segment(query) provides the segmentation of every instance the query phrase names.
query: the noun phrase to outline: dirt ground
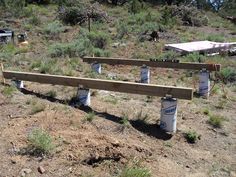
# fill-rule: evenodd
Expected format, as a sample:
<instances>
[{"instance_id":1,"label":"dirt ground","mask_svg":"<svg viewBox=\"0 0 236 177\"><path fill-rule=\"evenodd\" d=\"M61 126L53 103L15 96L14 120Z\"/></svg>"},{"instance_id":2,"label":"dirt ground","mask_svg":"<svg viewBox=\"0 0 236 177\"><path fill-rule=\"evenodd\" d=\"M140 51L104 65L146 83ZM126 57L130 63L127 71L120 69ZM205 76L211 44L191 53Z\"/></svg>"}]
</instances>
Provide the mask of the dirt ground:
<instances>
[{"instance_id":1,"label":"dirt ground","mask_svg":"<svg viewBox=\"0 0 236 177\"><path fill-rule=\"evenodd\" d=\"M150 169L153 176L161 177L172 176L180 177L185 176L187 177L192 176L196 177L211 176L218 177L227 176L234 177L236 174L236 157L235 153L236 147L235 108L236 110L235 100L230 98L235 98L235 92L231 91L233 88L228 89L225 108L218 109L219 100L222 95L211 95L209 99L195 98L191 101L179 100L178 105L177 133L173 135L168 134L162 131L157 124L160 117L160 98L148 98L144 96L135 95L103 91L93 91L90 108L76 108L69 105L66 99L73 96L76 92L76 88L70 88L58 86L52 86L27 82L24 90L15 92L12 97L7 97L2 94L0 96L1 100L0 105L1 110L0 115L0 143L1 141L0 152L1 155L0 164L1 177L14 176L18 176L28 170L31 171L25 176L113 176L128 163L135 159L141 160L143 165ZM20 152L27 147L27 135L35 128L42 128L47 131L53 137L56 148L54 153L49 157L36 157L26 154L22 155ZM207 108L215 114L223 115L227 119L224 123L222 128L214 128L206 122L210 119L202 111ZM46 110L30 116L31 105L27 104L31 99L46 105ZM200 135L200 139L194 144L189 144L184 137L184 133L189 130L194 130ZM96 116L91 123L85 121L85 115L93 110ZM56 98L52 98L45 96L48 90L54 90L58 93ZM124 114L128 116L130 126L125 126L120 123ZM140 112L142 109L142 114L147 114L149 118L145 121L140 121L137 117ZM37 169L40 165L45 169L45 173L40 174ZM170 70L176 74L183 72L182 71ZM160 72L158 69L153 74ZM172 84L175 79L171 78ZM161 71L168 72L162 69Z\"/></svg>"},{"instance_id":2,"label":"dirt ground","mask_svg":"<svg viewBox=\"0 0 236 177\"><path fill-rule=\"evenodd\" d=\"M236 89L235 82L227 85L217 84L219 93L212 93L208 99L194 97L192 101L178 100L177 131L174 135L163 132L159 126L161 103L161 98L96 90L92 90L91 106L86 108L75 108L70 103L70 99L77 93L77 88L41 84L29 82L25 82L25 89L15 91L12 95L3 94L7 86L0 83L0 177L16 177L20 176L35 177L106 177L117 176L126 165L138 161L145 167L150 170L153 177L236 177ZM33 26L28 33L30 45L30 49L24 53L15 54L10 64L7 60L3 61L8 70L14 70L38 72L37 70L32 71L31 64L37 60L48 59L48 46L54 43L65 42L70 42L78 36L79 30L78 26L68 28L68 32L62 32L58 40L49 40L44 36L40 27ZM160 54L161 48L159 43L178 42L182 38L170 30L164 34L161 34L161 40L157 43L147 41L141 44L137 43L136 35L125 41L126 46L116 48L109 46L113 57L121 57L138 58L136 53ZM192 72L192 76L187 76L191 72L169 69L151 68L151 83L161 85L192 87L195 92L198 88L198 72ZM28 136L35 128L40 128L48 132L53 138L55 148L52 154L48 156L37 156L27 153L28 142ZM119 80L134 82L139 80L140 67L103 65L102 76L97 77L107 79L115 76ZM181 27L181 30L191 31L192 40L197 40L199 36L195 35L196 31L201 35L205 33L224 33L227 37L229 32L223 29L215 29L211 27L193 28ZM222 115L225 119L221 128L215 128L208 123L209 115L204 114L204 110L208 110L211 114ZM80 62L77 70L73 70L73 76L89 77L84 72L90 69L90 65ZM188 130L196 131L200 136L196 143L191 144L186 141L184 136ZM46 24L55 20L56 9L53 5L53 10L47 8L48 16L43 16L41 27ZM17 25L9 24L20 32L25 31L24 23L28 19L19 19ZM32 115L33 103L45 105L45 109ZM63 67L71 58L57 58L59 67ZM230 67L235 67L235 57L221 63L223 67L226 62ZM84 119L91 112L95 112L95 117L91 123ZM50 91L56 92L55 98L46 95ZM125 115L129 120L127 124L121 123ZM37 170L40 166L46 171L42 174ZM229 38L236 38L232 34ZM12 83L8 80L7 85ZM114 27L115 22L110 26ZM111 8L111 13L115 10ZM79 57L74 59L81 60ZM215 85L212 81L211 86Z\"/></svg>"}]
</instances>

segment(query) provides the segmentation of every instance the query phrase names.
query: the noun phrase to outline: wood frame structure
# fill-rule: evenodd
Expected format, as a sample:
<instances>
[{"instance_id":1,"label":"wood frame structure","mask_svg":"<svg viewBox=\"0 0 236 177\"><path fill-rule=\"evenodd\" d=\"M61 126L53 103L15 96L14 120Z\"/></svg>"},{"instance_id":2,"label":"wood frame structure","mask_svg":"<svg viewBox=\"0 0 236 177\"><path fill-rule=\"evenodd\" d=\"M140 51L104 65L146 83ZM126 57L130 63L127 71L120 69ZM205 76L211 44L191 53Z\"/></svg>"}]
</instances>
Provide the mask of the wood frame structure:
<instances>
[{"instance_id":1,"label":"wood frame structure","mask_svg":"<svg viewBox=\"0 0 236 177\"><path fill-rule=\"evenodd\" d=\"M181 69L200 70L205 69L209 71L220 71L221 67L221 65L219 64L214 64L196 63L190 63L184 62L180 63L174 62L153 61L144 60L136 59L119 58L115 58L97 57L84 57L82 62L93 63L95 62L102 63L113 65L124 65L141 66L145 65L151 67L170 68L177 69Z\"/></svg>"},{"instance_id":2,"label":"wood frame structure","mask_svg":"<svg viewBox=\"0 0 236 177\"><path fill-rule=\"evenodd\" d=\"M7 71L2 71L4 79L28 81L42 83L47 84L60 85L76 87L83 86L84 88L104 90L111 91L128 93L135 94L163 97L167 95L170 95L175 98L190 100L193 98L193 90L192 88L165 86L149 84L134 83L128 82L119 81L115 81L96 79L85 78L56 75L42 74L25 72Z\"/></svg>"}]
</instances>

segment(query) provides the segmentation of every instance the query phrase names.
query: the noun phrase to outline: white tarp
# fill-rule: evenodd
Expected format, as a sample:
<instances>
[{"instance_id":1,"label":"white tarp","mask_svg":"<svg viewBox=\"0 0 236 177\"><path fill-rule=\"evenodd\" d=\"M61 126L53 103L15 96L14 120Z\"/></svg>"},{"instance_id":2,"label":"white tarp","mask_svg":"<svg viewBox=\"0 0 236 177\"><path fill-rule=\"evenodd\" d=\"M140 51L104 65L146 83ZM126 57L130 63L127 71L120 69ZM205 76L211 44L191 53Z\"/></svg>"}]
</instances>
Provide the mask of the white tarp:
<instances>
[{"instance_id":1,"label":"white tarp","mask_svg":"<svg viewBox=\"0 0 236 177\"><path fill-rule=\"evenodd\" d=\"M236 47L236 42L232 43L223 43L208 41L197 41L195 42L180 43L174 44L166 44L165 47L167 49L169 49L185 53L194 52L216 52L220 50L223 50L228 49L232 47Z\"/></svg>"}]
</instances>

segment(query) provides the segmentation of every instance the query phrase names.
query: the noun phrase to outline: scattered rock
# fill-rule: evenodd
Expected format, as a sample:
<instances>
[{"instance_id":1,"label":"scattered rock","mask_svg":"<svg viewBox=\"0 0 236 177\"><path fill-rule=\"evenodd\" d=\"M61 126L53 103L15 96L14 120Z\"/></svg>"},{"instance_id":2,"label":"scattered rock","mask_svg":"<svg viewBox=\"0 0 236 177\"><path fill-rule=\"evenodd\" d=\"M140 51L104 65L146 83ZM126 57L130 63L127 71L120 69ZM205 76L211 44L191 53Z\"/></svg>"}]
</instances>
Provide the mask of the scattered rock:
<instances>
[{"instance_id":1,"label":"scattered rock","mask_svg":"<svg viewBox=\"0 0 236 177\"><path fill-rule=\"evenodd\" d=\"M110 143L115 147L119 147L120 145L119 141L117 140L116 140L113 142Z\"/></svg>"},{"instance_id":2,"label":"scattered rock","mask_svg":"<svg viewBox=\"0 0 236 177\"><path fill-rule=\"evenodd\" d=\"M11 162L12 164L16 164L17 163L16 160L12 159L11 158Z\"/></svg>"},{"instance_id":3,"label":"scattered rock","mask_svg":"<svg viewBox=\"0 0 236 177\"><path fill-rule=\"evenodd\" d=\"M21 177L25 177L26 175L31 173L32 171L32 170L28 168L25 168L21 170L20 175Z\"/></svg>"},{"instance_id":4,"label":"scattered rock","mask_svg":"<svg viewBox=\"0 0 236 177\"><path fill-rule=\"evenodd\" d=\"M45 173L46 170L41 166L38 167L38 172L42 174Z\"/></svg>"},{"instance_id":5,"label":"scattered rock","mask_svg":"<svg viewBox=\"0 0 236 177\"><path fill-rule=\"evenodd\" d=\"M117 43L113 43L112 46L112 47L116 48L119 47L120 43L118 41Z\"/></svg>"}]
</instances>

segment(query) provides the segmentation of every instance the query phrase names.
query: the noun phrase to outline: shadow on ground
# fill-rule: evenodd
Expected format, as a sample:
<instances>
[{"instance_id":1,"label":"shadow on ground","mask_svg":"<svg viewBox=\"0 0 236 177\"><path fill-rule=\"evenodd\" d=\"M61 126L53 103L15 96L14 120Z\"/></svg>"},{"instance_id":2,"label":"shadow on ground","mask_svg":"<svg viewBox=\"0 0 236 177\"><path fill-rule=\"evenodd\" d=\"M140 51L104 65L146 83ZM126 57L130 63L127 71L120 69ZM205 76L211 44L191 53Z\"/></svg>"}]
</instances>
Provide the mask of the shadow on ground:
<instances>
[{"instance_id":1,"label":"shadow on ground","mask_svg":"<svg viewBox=\"0 0 236 177\"><path fill-rule=\"evenodd\" d=\"M90 107L86 106L80 106L76 105L76 100L77 99L73 98L69 100L62 100L52 97L44 95L40 93L37 93L33 91L28 90L24 88L25 89L21 89L21 92L24 94L29 95L33 95L39 98L49 100L47 101L54 102L75 107L87 113L94 112L95 114L96 115L105 119L121 124L122 118L115 115L110 114L106 112L99 112L94 110ZM156 137L154 138L165 140L169 140L172 136L173 135L169 134L162 130L158 124L149 124L146 122L138 119L136 120L131 120L129 121L132 127L141 132L149 136Z\"/></svg>"}]
</instances>

